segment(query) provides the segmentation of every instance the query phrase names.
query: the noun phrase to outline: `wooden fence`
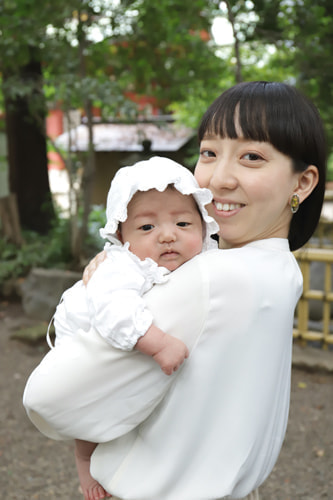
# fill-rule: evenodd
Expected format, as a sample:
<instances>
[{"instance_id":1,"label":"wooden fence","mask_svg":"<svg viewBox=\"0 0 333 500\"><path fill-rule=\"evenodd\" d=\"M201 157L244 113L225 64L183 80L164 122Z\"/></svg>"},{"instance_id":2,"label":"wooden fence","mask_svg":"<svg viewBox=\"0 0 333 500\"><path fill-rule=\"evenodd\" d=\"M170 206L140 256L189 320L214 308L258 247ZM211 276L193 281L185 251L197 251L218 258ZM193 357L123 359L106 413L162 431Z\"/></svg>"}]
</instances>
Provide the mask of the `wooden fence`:
<instances>
[{"instance_id":1,"label":"wooden fence","mask_svg":"<svg viewBox=\"0 0 333 500\"><path fill-rule=\"evenodd\" d=\"M306 247L294 252L302 271L304 283L303 292L302 296L298 304L296 314L296 325L293 333L295 338L300 340L305 343L312 342L316 342L326 350L333 345L333 335L331 332L333 329L333 323L331 319L331 305L333 302L332 277L333 249L315 248L308 248ZM323 270L323 285L318 289L311 289L310 270L311 264L315 262L322 262ZM310 301L320 301L322 304L322 316L321 321L313 322L310 317Z\"/></svg>"}]
</instances>

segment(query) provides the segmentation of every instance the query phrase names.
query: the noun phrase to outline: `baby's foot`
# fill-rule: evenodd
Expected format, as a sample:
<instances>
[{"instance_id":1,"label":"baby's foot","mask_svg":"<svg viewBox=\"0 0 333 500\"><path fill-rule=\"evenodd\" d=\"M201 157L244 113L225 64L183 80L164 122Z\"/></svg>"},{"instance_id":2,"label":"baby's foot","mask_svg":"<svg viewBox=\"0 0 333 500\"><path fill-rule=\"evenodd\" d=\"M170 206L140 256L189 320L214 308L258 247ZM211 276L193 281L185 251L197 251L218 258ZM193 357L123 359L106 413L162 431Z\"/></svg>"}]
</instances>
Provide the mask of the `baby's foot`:
<instances>
[{"instance_id":1,"label":"baby's foot","mask_svg":"<svg viewBox=\"0 0 333 500\"><path fill-rule=\"evenodd\" d=\"M80 484L80 490L83 495L85 500L100 500L106 498L110 498L111 496L90 474L90 459L87 457L83 457L76 454L76 462Z\"/></svg>"},{"instance_id":2,"label":"baby's foot","mask_svg":"<svg viewBox=\"0 0 333 500\"><path fill-rule=\"evenodd\" d=\"M106 498L110 498L111 496L97 481L92 478L90 482L88 484L88 478L85 478L84 485L81 483L80 489L82 494L84 495L84 499L87 500L101 500Z\"/></svg>"}]
</instances>

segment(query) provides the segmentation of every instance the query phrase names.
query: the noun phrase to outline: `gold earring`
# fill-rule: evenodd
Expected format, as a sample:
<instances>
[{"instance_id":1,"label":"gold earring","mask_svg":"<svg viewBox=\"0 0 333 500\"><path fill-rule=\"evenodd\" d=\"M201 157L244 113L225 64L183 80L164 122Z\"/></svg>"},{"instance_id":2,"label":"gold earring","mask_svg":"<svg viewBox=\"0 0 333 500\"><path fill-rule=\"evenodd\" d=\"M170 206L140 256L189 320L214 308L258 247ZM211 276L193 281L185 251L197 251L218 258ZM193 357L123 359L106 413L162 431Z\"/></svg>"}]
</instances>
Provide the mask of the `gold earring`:
<instances>
[{"instance_id":1,"label":"gold earring","mask_svg":"<svg viewBox=\"0 0 333 500\"><path fill-rule=\"evenodd\" d=\"M298 194L294 193L291 199L290 205L291 211L294 215L298 210L300 205L300 199Z\"/></svg>"}]
</instances>

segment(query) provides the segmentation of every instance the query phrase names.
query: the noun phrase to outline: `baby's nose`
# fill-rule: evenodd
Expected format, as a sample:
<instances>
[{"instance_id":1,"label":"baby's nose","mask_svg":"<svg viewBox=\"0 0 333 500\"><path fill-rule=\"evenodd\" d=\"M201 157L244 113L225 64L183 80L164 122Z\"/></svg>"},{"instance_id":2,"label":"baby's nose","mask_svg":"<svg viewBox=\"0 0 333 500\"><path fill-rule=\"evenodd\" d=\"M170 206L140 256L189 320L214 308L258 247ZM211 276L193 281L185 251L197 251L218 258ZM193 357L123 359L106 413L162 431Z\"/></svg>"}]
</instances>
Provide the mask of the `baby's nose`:
<instances>
[{"instance_id":1,"label":"baby's nose","mask_svg":"<svg viewBox=\"0 0 333 500\"><path fill-rule=\"evenodd\" d=\"M175 229L173 225L171 225L167 224L160 228L159 241L163 243L164 242L168 242L175 241L176 239L176 233Z\"/></svg>"}]
</instances>

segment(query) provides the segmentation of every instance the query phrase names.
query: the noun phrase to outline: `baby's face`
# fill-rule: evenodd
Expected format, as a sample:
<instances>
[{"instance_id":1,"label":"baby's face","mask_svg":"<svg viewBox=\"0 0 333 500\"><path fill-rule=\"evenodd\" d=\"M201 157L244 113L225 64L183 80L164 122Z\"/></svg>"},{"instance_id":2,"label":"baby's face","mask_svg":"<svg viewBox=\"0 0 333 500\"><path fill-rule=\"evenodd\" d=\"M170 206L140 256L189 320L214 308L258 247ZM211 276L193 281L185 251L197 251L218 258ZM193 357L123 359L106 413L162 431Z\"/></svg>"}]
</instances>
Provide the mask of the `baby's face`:
<instances>
[{"instance_id":1,"label":"baby's face","mask_svg":"<svg viewBox=\"0 0 333 500\"><path fill-rule=\"evenodd\" d=\"M129 242L131 251L142 260L150 256L158 265L163 266L172 271L194 256L201 252L203 241L203 223L196 204L192 196L183 195L174 188L167 188L163 193L154 189L144 192L137 192L133 197L128 206L128 216L126 221L121 224L120 237L122 243Z\"/></svg>"}]
</instances>

